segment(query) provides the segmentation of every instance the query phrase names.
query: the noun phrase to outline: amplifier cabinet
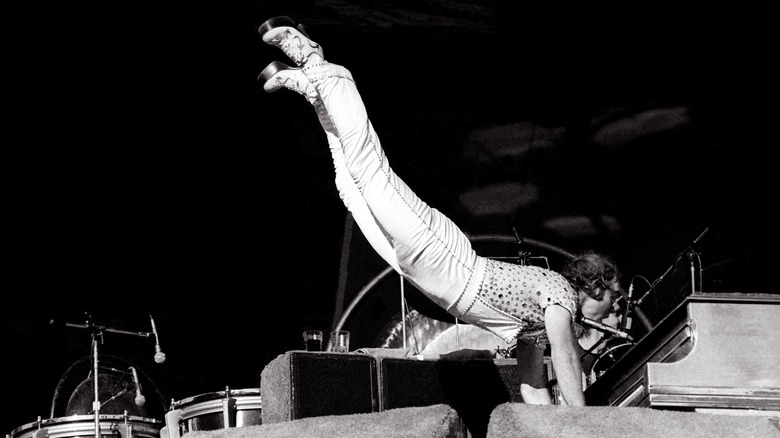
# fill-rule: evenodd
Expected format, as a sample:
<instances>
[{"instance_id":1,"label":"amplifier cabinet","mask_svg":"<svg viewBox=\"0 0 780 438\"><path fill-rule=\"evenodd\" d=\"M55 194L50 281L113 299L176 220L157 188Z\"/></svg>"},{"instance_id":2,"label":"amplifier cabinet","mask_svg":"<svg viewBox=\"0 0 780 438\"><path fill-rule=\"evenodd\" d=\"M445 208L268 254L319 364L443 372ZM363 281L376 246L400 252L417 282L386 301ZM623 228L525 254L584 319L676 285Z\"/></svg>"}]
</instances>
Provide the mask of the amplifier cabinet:
<instances>
[{"instance_id":1,"label":"amplifier cabinet","mask_svg":"<svg viewBox=\"0 0 780 438\"><path fill-rule=\"evenodd\" d=\"M262 371L260 388L263 400L262 419L264 424L318 416L370 413L378 411L377 371L375 359L371 356L352 353L344 353L289 351L271 361Z\"/></svg>"}]
</instances>

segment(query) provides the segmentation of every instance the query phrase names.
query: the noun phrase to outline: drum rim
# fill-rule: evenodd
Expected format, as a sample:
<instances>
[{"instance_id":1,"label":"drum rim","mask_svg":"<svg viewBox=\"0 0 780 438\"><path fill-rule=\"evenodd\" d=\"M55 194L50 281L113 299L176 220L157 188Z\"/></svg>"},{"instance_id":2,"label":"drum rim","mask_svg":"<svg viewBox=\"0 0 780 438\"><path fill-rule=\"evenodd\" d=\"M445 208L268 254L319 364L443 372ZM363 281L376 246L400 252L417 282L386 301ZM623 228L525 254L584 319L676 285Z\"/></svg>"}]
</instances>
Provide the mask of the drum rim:
<instances>
[{"instance_id":1,"label":"drum rim","mask_svg":"<svg viewBox=\"0 0 780 438\"><path fill-rule=\"evenodd\" d=\"M260 388L256 387L252 388L232 389L206 393L199 394L185 398L179 401L172 401L171 405L171 409L180 408L185 405L191 404L197 401L205 401L216 400L226 398L228 391L231 396L254 395L260 395Z\"/></svg>"},{"instance_id":2,"label":"drum rim","mask_svg":"<svg viewBox=\"0 0 780 438\"><path fill-rule=\"evenodd\" d=\"M57 424L80 423L87 421L93 421L96 416L89 414L78 414L68 416L42 419L38 421L29 422L19 426L10 432L11 437L24 430L31 429L40 423L42 428ZM135 416L127 416L120 414L98 414L101 425L107 419L106 424L116 420L124 421L126 417L129 423L148 423L163 426L163 421L155 418Z\"/></svg>"}]
</instances>

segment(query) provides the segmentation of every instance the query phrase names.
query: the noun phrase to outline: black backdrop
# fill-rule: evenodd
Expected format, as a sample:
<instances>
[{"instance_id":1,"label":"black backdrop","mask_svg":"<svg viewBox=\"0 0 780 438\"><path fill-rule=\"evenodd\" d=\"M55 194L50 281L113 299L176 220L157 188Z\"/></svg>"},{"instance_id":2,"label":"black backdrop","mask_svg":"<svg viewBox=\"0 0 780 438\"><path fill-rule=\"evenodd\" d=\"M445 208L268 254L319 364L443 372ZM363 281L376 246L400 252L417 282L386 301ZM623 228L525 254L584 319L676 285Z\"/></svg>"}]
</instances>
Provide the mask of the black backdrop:
<instances>
[{"instance_id":1,"label":"black backdrop","mask_svg":"<svg viewBox=\"0 0 780 438\"><path fill-rule=\"evenodd\" d=\"M255 30L266 17L283 13L327 19L333 11L327 2L213 2L120 3L42 3L9 5L4 157L3 162L2 326L3 387L9 396L0 416L3 433L48 414L58 382L69 367L90 353L90 332L49 322L83 323L89 315L98 324L122 330L149 331L149 313L155 317L167 362L156 365L152 339L106 333L99 351L127 359L148 375L166 402L223 389L258 386L261 368L280 353L300 346L300 330L311 327L327 329L332 323L345 214L332 185L331 167L314 115L301 99L263 93L254 78L267 63L281 55L261 44ZM601 13L566 15L507 9L498 15L496 34L462 35L436 25L368 30L351 21L320 24L320 39L337 60L353 67L388 147L393 145L399 166L424 196L448 210L447 177L444 147L423 148L416 142L459 131L456 122L534 118L549 123L578 123L590 109L614 102L703 102L711 110L707 153L666 149L640 170L654 204L633 203L645 207L627 240L602 242L603 248L623 251L631 274L660 275L677 253L711 221L729 225L710 234L713 247L724 241L755 252L750 288L765 293L776 286L771 267L776 256L773 204L774 85L763 47L764 27L757 22L752 33L723 34L717 20L706 26L680 17L664 26L641 26L633 13L616 22ZM695 205L685 196L666 198L653 191L658 183L667 195L682 187L702 194ZM573 251L588 242L553 242ZM352 2L369 12L382 3ZM687 174L688 162L707 174ZM715 186L698 187L703 175ZM508 2L496 2L496 12Z\"/></svg>"}]
</instances>

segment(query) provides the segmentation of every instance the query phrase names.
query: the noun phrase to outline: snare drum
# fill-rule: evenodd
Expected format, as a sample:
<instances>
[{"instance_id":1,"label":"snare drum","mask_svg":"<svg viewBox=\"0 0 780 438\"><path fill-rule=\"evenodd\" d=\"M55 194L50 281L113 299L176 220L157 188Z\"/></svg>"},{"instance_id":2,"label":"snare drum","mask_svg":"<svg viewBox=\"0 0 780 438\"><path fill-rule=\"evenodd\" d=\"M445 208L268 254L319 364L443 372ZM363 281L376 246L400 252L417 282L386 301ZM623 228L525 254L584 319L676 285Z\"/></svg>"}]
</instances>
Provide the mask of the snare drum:
<instances>
[{"instance_id":1,"label":"snare drum","mask_svg":"<svg viewBox=\"0 0 780 438\"><path fill-rule=\"evenodd\" d=\"M225 391L203 394L177 401L172 401L169 412L165 416L165 426L161 434L162 438L176 438L191 431L206 431L262 424L261 415L261 403L260 388L255 388L232 390L227 387Z\"/></svg>"},{"instance_id":2,"label":"snare drum","mask_svg":"<svg viewBox=\"0 0 780 438\"><path fill-rule=\"evenodd\" d=\"M10 435L11 438L54 438L95 437L95 415L73 415L61 418L44 419L21 426L13 430ZM100 436L108 438L158 438L162 425L162 421L148 418L120 415L98 415Z\"/></svg>"}]
</instances>

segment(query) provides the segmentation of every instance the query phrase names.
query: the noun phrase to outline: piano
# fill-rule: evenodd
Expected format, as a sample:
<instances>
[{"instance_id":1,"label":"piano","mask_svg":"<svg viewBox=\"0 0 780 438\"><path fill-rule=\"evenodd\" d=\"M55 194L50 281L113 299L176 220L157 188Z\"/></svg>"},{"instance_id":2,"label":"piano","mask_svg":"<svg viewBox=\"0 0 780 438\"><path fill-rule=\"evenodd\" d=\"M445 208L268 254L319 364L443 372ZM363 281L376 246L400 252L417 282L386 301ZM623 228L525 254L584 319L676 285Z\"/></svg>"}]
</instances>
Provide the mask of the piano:
<instances>
[{"instance_id":1,"label":"piano","mask_svg":"<svg viewBox=\"0 0 780 438\"><path fill-rule=\"evenodd\" d=\"M780 294L696 293L687 297L641 339L621 355L585 389L586 404L596 406L633 406L663 409L732 414L767 414L772 417L780 414Z\"/></svg>"}]
</instances>

